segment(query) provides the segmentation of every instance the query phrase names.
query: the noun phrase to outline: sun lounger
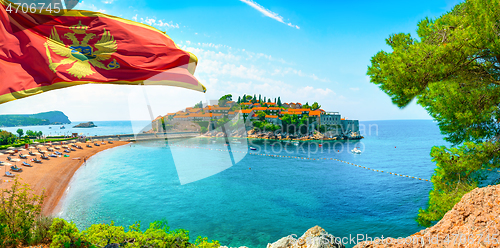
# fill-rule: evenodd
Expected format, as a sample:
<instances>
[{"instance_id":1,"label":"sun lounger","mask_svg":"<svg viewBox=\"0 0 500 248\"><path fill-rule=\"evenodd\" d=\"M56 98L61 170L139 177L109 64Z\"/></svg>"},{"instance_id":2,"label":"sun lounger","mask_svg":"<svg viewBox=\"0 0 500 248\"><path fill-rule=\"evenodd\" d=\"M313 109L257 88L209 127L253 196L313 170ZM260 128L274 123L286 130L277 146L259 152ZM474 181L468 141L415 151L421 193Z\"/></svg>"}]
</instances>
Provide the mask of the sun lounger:
<instances>
[{"instance_id":1,"label":"sun lounger","mask_svg":"<svg viewBox=\"0 0 500 248\"><path fill-rule=\"evenodd\" d=\"M55 151L55 154L58 155L62 155L62 153L58 151Z\"/></svg>"},{"instance_id":2,"label":"sun lounger","mask_svg":"<svg viewBox=\"0 0 500 248\"><path fill-rule=\"evenodd\" d=\"M16 176L8 171L6 171L5 174L5 176L10 177L14 177Z\"/></svg>"},{"instance_id":3,"label":"sun lounger","mask_svg":"<svg viewBox=\"0 0 500 248\"><path fill-rule=\"evenodd\" d=\"M80 146L77 146L78 149L84 149Z\"/></svg>"},{"instance_id":4,"label":"sun lounger","mask_svg":"<svg viewBox=\"0 0 500 248\"><path fill-rule=\"evenodd\" d=\"M23 159L27 158L28 157L22 154L19 154L19 157Z\"/></svg>"},{"instance_id":5,"label":"sun lounger","mask_svg":"<svg viewBox=\"0 0 500 248\"><path fill-rule=\"evenodd\" d=\"M70 153L70 150L66 149L63 151L66 153Z\"/></svg>"},{"instance_id":6,"label":"sun lounger","mask_svg":"<svg viewBox=\"0 0 500 248\"><path fill-rule=\"evenodd\" d=\"M69 149L72 151L77 151L73 148Z\"/></svg>"},{"instance_id":7,"label":"sun lounger","mask_svg":"<svg viewBox=\"0 0 500 248\"><path fill-rule=\"evenodd\" d=\"M101 146L97 143L94 143L95 146Z\"/></svg>"},{"instance_id":8,"label":"sun lounger","mask_svg":"<svg viewBox=\"0 0 500 248\"><path fill-rule=\"evenodd\" d=\"M22 163L23 165L28 167L32 167L32 165L28 163L23 161Z\"/></svg>"},{"instance_id":9,"label":"sun lounger","mask_svg":"<svg viewBox=\"0 0 500 248\"><path fill-rule=\"evenodd\" d=\"M113 142L112 141L108 141L109 144L113 144Z\"/></svg>"},{"instance_id":10,"label":"sun lounger","mask_svg":"<svg viewBox=\"0 0 500 248\"><path fill-rule=\"evenodd\" d=\"M43 159L49 160L49 158L47 156L43 155L40 157Z\"/></svg>"},{"instance_id":11,"label":"sun lounger","mask_svg":"<svg viewBox=\"0 0 500 248\"><path fill-rule=\"evenodd\" d=\"M34 154L33 154L30 150L29 155L34 156L36 155Z\"/></svg>"},{"instance_id":12,"label":"sun lounger","mask_svg":"<svg viewBox=\"0 0 500 248\"><path fill-rule=\"evenodd\" d=\"M87 147L92 148L92 146L91 145L87 145Z\"/></svg>"},{"instance_id":13,"label":"sun lounger","mask_svg":"<svg viewBox=\"0 0 500 248\"><path fill-rule=\"evenodd\" d=\"M22 170L22 168L19 168L15 166L11 166L11 170L17 172L21 172Z\"/></svg>"},{"instance_id":14,"label":"sun lounger","mask_svg":"<svg viewBox=\"0 0 500 248\"><path fill-rule=\"evenodd\" d=\"M45 151L43 151L39 149L38 148L38 152L42 154L45 154Z\"/></svg>"},{"instance_id":15,"label":"sun lounger","mask_svg":"<svg viewBox=\"0 0 500 248\"><path fill-rule=\"evenodd\" d=\"M53 154L48 155L51 157L53 157L57 158L57 155Z\"/></svg>"}]
</instances>

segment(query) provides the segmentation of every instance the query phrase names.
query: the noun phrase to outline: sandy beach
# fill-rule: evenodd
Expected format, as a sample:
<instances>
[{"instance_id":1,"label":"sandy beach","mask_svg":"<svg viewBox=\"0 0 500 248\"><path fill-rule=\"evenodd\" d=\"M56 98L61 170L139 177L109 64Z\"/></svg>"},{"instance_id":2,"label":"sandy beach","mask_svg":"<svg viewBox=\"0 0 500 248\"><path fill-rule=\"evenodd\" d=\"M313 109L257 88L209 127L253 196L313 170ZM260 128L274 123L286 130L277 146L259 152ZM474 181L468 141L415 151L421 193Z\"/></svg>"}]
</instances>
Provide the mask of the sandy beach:
<instances>
[{"instance_id":1,"label":"sandy beach","mask_svg":"<svg viewBox=\"0 0 500 248\"><path fill-rule=\"evenodd\" d=\"M50 157L50 160L42 160L42 164L29 161L34 156L29 156L27 161L34 167L27 167L22 165L22 160L16 165L24 170L21 172L14 172L10 171L10 166L7 167L7 170L16 175L16 178L21 179L21 183L25 183L29 184L36 194L40 194L44 189L46 198L44 202L42 211L44 215L53 215L57 210L56 208L74 174L84 162L85 157L88 159L93 155L101 151L130 143L123 141L114 141L112 145L106 142L106 145L96 146L92 144L93 148L89 148L82 144L83 149L77 149L68 154L71 157L60 157L54 158ZM5 166L0 166L1 179L0 184L0 189L4 189L10 187L15 178L5 177ZM0 161L6 161L6 156L0 156ZM23 151L20 153L27 155L29 151ZM20 158L17 154L12 158Z\"/></svg>"}]
</instances>

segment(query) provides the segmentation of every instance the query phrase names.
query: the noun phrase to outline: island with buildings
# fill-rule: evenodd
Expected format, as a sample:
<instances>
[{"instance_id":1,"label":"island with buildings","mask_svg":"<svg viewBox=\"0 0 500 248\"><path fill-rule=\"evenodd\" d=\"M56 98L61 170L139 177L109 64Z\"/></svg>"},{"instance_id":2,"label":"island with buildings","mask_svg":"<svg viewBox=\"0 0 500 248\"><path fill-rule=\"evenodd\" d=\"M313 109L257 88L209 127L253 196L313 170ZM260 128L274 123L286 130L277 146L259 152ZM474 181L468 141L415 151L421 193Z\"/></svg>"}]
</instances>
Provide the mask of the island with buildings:
<instances>
[{"instance_id":1,"label":"island with buildings","mask_svg":"<svg viewBox=\"0 0 500 248\"><path fill-rule=\"evenodd\" d=\"M149 132L158 133L169 131L196 131L205 136L211 136L222 137L226 136L286 140L316 140L361 139L358 120L352 120L341 116L339 112L324 111L316 101L311 105L307 103L303 104L296 102L282 103L280 97L274 99L258 96L240 96L237 101L233 101L232 95L228 94L209 104L200 102L191 107L161 116L152 121L152 128Z\"/></svg>"}]
</instances>

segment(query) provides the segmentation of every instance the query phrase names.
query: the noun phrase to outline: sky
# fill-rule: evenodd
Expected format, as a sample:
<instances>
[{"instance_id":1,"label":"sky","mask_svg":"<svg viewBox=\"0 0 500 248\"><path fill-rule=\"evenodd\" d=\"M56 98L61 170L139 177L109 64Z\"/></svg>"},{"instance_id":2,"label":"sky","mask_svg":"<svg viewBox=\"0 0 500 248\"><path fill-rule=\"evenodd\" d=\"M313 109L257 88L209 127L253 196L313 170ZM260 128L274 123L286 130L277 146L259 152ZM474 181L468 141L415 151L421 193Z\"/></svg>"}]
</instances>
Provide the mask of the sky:
<instances>
[{"instance_id":1,"label":"sky","mask_svg":"<svg viewBox=\"0 0 500 248\"><path fill-rule=\"evenodd\" d=\"M266 0L171 1L83 0L74 8L97 11L148 24L166 32L181 48L195 54L199 60L195 75L208 90L205 94L181 88L166 86L133 86L94 84L55 90L0 105L0 114L26 114L57 110L62 111L73 121L134 120L146 120L151 118L146 106L151 106L154 117L192 106L197 102L217 99L226 94L235 96L260 94L273 99L279 96L283 102L319 103L324 110L338 112L344 117L361 120L432 119L425 110L414 102L402 110L392 104L391 99L375 85L370 82L366 73L371 57L381 50L390 50L385 41L391 34L403 32L416 36L417 23L425 17L436 18L452 9L459 1L448 0L414 1L314 1Z\"/></svg>"}]
</instances>

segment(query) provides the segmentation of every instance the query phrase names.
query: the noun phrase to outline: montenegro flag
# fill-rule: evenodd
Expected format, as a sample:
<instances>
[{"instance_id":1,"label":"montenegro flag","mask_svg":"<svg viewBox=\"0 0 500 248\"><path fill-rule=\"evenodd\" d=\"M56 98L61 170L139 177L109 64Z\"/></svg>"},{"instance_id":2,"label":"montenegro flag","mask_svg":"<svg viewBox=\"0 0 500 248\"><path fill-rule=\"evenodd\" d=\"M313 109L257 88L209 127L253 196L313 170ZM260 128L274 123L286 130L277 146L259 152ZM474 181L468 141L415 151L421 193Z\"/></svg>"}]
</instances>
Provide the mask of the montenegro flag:
<instances>
[{"instance_id":1,"label":"montenegro flag","mask_svg":"<svg viewBox=\"0 0 500 248\"><path fill-rule=\"evenodd\" d=\"M83 84L94 83L164 85L176 86L205 92L205 87L193 76L198 59L192 54L177 47L173 40L163 32L147 25L97 12L74 10L59 10L65 13L56 16L45 9L17 9L10 1L0 0L0 103L6 102L51 90Z\"/></svg>"}]
</instances>

